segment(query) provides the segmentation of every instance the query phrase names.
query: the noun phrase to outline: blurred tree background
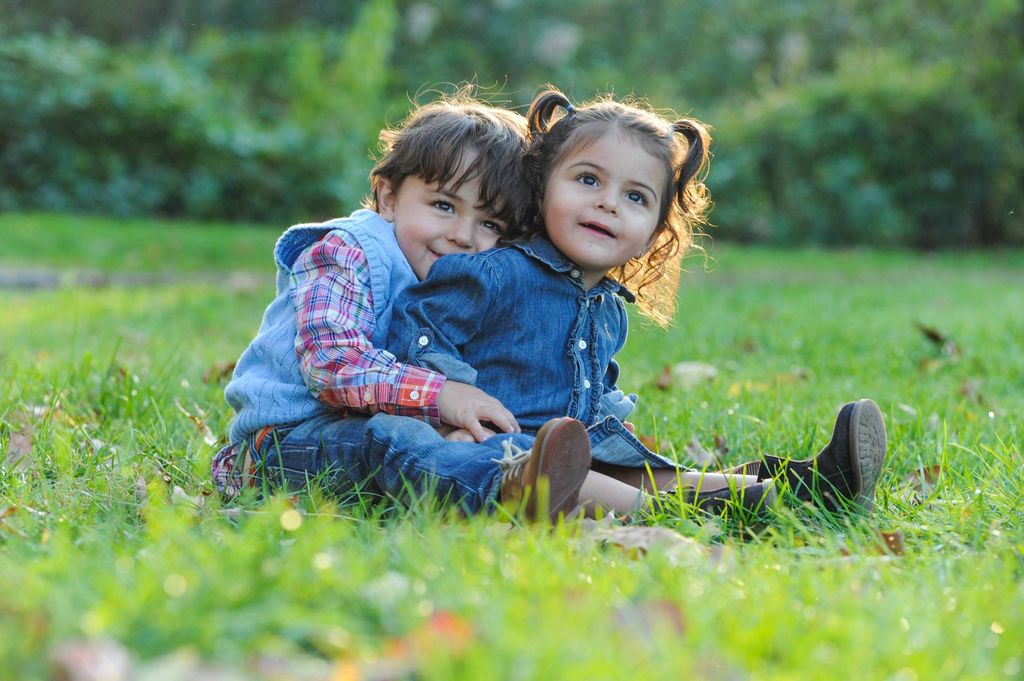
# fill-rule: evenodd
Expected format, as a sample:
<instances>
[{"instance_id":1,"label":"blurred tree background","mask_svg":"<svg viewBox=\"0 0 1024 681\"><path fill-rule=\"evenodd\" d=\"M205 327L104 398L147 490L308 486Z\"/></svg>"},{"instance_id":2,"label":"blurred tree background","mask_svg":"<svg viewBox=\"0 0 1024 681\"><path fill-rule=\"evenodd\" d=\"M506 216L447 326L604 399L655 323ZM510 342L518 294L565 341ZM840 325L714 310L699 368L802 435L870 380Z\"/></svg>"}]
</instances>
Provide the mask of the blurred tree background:
<instances>
[{"instance_id":1,"label":"blurred tree background","mask_svg":"<svg viewBox=\"0 0 1024 681\"><path fill-rule=\"evenodd\" d=\"M553 83L581 101L599 92L645 95L653 104L699 117L715 127L715 157L709 181L717 206L712 216L715 237L767 243L936 247L1024 245L1024 0L775 0L564 0L556 4L537 0L349 0L134 0L0 0L0 210L37 210L240 220L279 224L344 215L360 203L380 126L399 121L411 105L466 79L482 85L493 101L523 108L544 83Z\"/></svg>"}]
</instances>

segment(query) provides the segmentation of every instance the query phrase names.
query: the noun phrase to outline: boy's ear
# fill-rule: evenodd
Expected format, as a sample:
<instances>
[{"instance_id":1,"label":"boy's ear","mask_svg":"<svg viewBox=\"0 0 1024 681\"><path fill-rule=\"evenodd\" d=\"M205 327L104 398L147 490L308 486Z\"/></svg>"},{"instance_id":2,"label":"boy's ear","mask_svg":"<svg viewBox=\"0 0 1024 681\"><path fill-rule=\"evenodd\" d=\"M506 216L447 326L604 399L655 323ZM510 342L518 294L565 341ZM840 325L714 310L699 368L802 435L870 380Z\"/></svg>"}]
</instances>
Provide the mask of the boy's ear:
<instances>
[{"instance_id":1,"label":"boy's ear","mask_svg":"<svg viewBox=\"0 0 1024 681\"><path fill-rule=\"evenodd\" d=\"M378 213L387 221L393 222L394 218L397 201L397 196L393 189L393 185L389 180L380 178L376 190L376 198Z\"/></svg>"}]
</instances>

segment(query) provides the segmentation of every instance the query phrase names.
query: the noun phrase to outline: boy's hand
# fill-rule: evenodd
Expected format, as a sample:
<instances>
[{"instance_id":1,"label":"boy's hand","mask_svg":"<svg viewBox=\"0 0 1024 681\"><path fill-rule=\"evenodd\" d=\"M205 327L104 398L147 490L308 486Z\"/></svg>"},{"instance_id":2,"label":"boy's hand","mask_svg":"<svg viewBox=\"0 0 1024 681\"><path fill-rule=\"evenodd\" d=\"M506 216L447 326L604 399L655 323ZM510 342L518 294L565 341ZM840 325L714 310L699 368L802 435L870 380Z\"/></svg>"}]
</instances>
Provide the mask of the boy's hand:
<instances>
[{"instance_id":1,"label":"boy's hand","mask_svg":"<svg viewBox=\"0 0 1024 681\"><path fill-rule=\"evenodd\" d=\"M504 432L513 433L521 432L514 416L499 401L473 386L452 381L446 381L438 394L437 405L441 420L445 423L467 430L479 443L493 433L481 423L489 422Z\"/></svg>"}]
</instances>

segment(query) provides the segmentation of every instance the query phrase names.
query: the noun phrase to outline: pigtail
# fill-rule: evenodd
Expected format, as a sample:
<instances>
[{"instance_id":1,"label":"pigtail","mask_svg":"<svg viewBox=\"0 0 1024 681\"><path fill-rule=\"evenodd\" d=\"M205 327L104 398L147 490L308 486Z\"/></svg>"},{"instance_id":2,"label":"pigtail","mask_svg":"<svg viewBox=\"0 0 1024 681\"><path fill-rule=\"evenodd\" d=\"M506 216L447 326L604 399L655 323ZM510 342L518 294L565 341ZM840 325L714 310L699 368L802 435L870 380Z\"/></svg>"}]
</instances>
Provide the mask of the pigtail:
<instances>
[{"instance_id":1,"label":"pigtail","mask_svg":"<svg viewBox=\"0 0 1024 681\"><path fill-rule=\"evenodd\" d=\"M574 111L572 104L565 95L556 90L548 90L535 97L529 108L527 115L528 127L528 133L531 138L548 133L557 121L553 119L559 108L564 109L568 112Z\"/></svg>"},{"instance_id":2,"label":"pigtail","mask_svg":"<svg viewBox=\"0 0 1024 681\"><path fill-rule=\"evenodd\" d=\"M673 131L683 136L687 142L687 152L678 172L675 183L676 201L685 215L696 218L700 221L708 202L706 189L702 181L708 170L710 137L706 127L696 119L679 119L672 124Z\"/></svg>"}]
</instances>

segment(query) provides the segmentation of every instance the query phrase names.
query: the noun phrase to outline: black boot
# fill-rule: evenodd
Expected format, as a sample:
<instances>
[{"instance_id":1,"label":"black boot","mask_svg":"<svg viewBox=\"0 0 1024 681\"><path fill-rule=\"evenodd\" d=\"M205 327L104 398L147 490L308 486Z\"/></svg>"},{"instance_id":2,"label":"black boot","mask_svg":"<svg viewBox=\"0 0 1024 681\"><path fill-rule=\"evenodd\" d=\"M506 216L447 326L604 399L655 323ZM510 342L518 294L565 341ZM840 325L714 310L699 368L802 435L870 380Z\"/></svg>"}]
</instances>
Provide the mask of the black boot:
<instances>
[{"instance_id":1,"label":"black boot","mask_svg":"<svg viewBox=\"0 0 1024 681\"><path fill-rule=\"evenodd\" d=\"M875 488L886 456L886 435L882 413L872 400L863 399L843 405L838 415L831 440L813 459L792 460L766 455L757 474L759 479L773 477L787 480L790 488L800 500L819 501L828 509L832 511L855 504L866 510L871 510L874 502Z\"/></svg>"}]
</instances>

